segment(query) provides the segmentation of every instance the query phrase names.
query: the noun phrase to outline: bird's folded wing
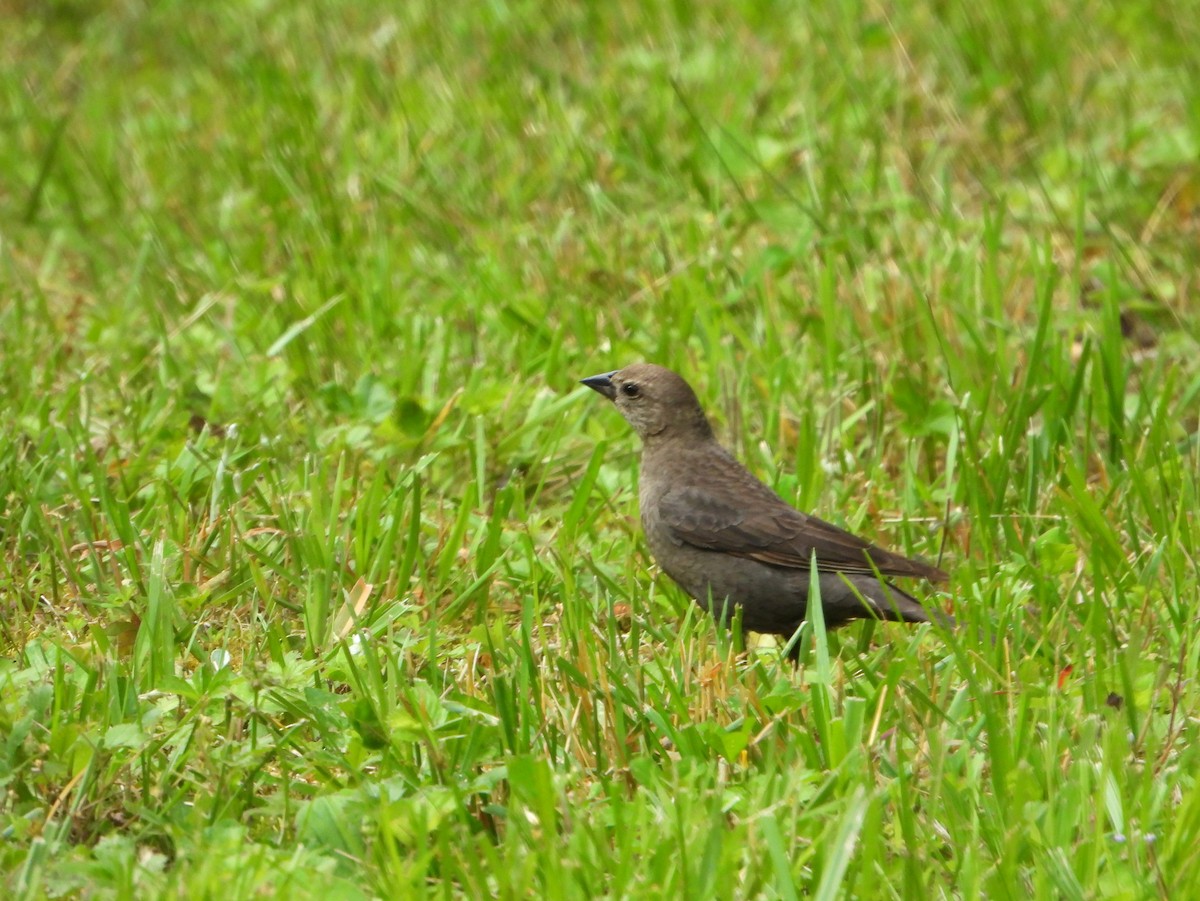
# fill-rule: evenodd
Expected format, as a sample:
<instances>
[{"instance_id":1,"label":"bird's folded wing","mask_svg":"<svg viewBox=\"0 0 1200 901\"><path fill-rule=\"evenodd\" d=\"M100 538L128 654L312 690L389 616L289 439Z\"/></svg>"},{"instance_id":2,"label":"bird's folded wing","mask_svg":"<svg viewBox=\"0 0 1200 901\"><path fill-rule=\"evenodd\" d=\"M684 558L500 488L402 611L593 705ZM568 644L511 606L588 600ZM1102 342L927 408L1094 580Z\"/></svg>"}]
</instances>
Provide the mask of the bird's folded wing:
<instances>
[{"instance_id":1,"label":"bird's folded wing","mask_svg":"<svg viewBox=\"0 0 1200 901\"><path fill-rule=\"evenodd\" d=\"M673 540L696 547L753 559L776 566L808 569L814 554L820 571L919 577L937 581L947 577L936 567L889 552L829 523L795 510L759 483L763 491L755 497L733 497L737 492L693 486L670 489L661 499L658 511Z\"/></svg>"}]
</instances>

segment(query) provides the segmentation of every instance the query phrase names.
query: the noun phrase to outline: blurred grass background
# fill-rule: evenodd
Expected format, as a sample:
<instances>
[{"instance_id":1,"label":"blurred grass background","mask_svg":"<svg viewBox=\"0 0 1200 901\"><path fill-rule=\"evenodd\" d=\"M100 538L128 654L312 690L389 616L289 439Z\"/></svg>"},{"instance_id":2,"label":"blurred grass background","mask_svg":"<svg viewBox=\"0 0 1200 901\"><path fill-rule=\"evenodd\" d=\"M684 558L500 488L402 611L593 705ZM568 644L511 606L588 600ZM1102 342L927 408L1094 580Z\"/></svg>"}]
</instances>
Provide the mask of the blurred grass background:
<instances>
[{"instance_id":1,"label":"blurred grass background","mask_svg":"<svg viewBox=\"0 0 1200 901\"><path fill-rule=\"evenodd\" d=\"M1183 2L877 3L457 3L8 0L0 5L0 865L9 897L436 897L1190 898L1200 857L1196 525L1200 395L1195 281L1200 250L1200 6ZM958 633L863 624L815 640L795 673L767 646L740 655L649 562L636 520L636 441L621 420L576 380L642 358L674 367L694 383L729 446L796 505L949 568Z\"/></svg>"}]
</instances>

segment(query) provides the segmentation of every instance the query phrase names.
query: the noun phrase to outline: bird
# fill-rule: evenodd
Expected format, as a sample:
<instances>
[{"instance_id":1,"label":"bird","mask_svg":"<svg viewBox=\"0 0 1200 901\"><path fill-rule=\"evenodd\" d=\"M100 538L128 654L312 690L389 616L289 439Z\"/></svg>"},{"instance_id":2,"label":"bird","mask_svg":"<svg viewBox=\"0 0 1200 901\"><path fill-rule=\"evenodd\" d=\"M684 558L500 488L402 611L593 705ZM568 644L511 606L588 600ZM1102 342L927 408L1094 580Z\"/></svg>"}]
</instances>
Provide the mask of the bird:
<instances>
[{"instance_id":1,"label":"bird","mask_svg":"<svg viewBox=\"0 0 1200 901\"><path fill-rule=\"evenodd\" d=\"M583 384L608 398L640 437L642 445L639 478L640 519L652 558L685 592L714 617L729 621L735 608L740 608L742 628L790 641L808 614L812 567L816 567L822 613L827 628L834 628L856 619L871 618L898 622L954 624L952 618L923 604L889 580L900 576L943 583L949 575L931 564L890 552L833 524L797 510L743 466L718 440L693 388L676 372L655 364L638 363L580 380ZM791 642L789 655L795 662L799 653L799 642Z\"/></svg>"}]
</instances>

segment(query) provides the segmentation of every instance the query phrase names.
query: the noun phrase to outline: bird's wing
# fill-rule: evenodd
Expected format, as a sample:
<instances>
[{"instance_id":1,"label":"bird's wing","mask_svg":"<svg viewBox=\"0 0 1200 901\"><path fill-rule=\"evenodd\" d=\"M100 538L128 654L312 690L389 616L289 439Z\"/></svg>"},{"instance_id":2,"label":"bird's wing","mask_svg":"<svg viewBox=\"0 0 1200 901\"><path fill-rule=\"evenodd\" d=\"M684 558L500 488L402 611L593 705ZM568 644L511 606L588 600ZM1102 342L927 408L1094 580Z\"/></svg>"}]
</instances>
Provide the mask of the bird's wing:
<instances>
[{"instance_id":1,"label":"bird's wing","mask_svg":"<svg viewBox=\"0 0 1200 901\"><path fill-rule=\"evenodd\" d=\"M886 551L834 525L795 510L747 472L748 481L740 478L724 484L694 485L670 488L660 499L658 513L674 541L696 547L753 559L775 566L809 569L815 551L819 571L918 577L940 582L948 576L929 564Z\"/></svg>"}]
</instances>

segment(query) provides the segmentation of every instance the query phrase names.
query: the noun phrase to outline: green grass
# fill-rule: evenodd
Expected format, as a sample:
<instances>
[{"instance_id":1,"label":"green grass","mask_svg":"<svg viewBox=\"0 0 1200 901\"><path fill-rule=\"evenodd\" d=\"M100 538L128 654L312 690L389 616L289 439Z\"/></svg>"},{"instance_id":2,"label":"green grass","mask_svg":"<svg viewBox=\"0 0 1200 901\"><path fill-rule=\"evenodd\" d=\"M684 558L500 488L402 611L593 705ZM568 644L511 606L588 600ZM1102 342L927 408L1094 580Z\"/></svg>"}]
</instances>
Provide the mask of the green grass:
<instances>
[{"instance_id":1,"label":"green grass","mask_svg":"<svg viewBox=\"0 0 1200 901\"><path fill-rule=\"evenodd\" d=\"M6 897L1113 898L1191 897L1200 881L1200 653L1196 632L1200 383L1196 275L1200 268L1200 10L1194 2L895 4L277 2L25 1L0 5L0 889ZM764 642L742 654L650 563L636 519L636 439L617 414L576 380L642 358L673 366L695 384L728 444L790 500L903 551L943 561L957 632L861 623L828 636L814 623L795 672Z\"/></svg>"}]
</instances>

